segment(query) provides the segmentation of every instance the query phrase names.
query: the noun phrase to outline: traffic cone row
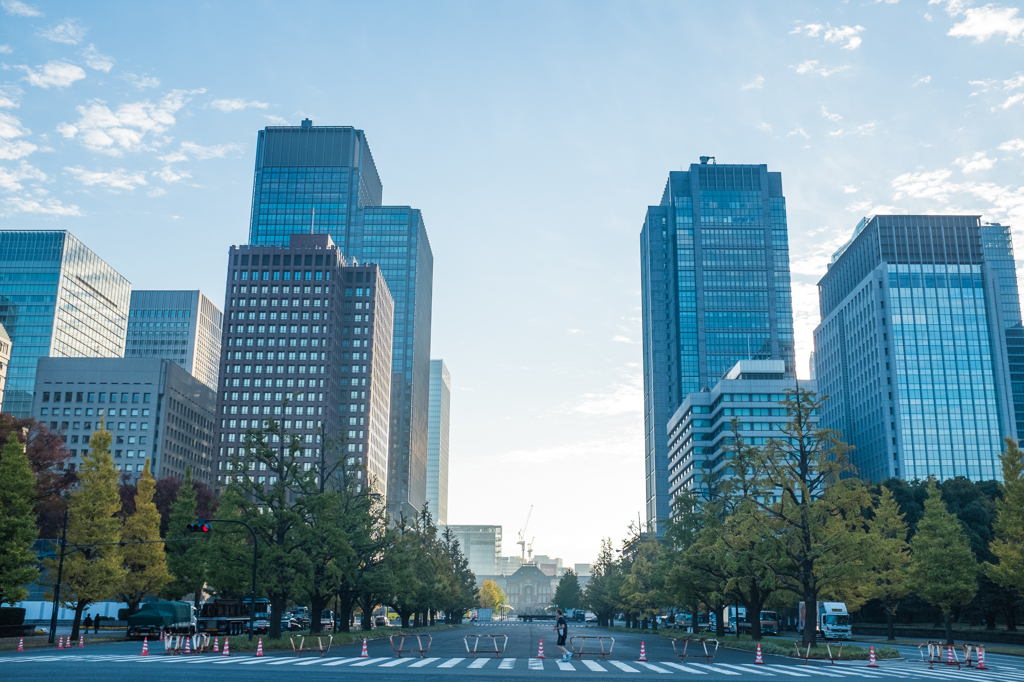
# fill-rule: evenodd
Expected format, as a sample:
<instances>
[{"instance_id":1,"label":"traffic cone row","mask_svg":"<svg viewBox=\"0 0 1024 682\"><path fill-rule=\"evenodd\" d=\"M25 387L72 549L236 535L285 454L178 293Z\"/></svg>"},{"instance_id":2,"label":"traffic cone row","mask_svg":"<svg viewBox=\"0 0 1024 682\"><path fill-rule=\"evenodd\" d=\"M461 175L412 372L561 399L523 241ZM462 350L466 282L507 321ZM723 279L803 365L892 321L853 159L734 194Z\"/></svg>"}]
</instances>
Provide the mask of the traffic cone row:
<instances>
[{"instance_id":1,"label":"traffic cone row","mask_svg":"<svg viewBox=\"0 0 1024 682\"><path fill-rule=\"evenodd\" d=\"M147 656L149 655L148 648L148 638L144 636L144 641L142 651L140 655L143 656Z\"/></svg>"},{"instance_id":2,"label":"traffic cone row","mask_svg":"<svg viewBox=\"0 0 1024 682\"><path fill-rule=\"evenodd\" d=\"M539 647L537 657L539 659L543 659L545 658L544 653L543 640L542 637L539 641Z\"/></svg>"},{"instance_id":3,"label":"traffic cone row","mask_svg":"<svg viewBox=\"0 0 1024 682\"><path fill-rule=\"evenodd\" d=\"M218 639L219 638L215 637L212 652L215 653L219 653L218 644Z\"/></svg>"},{"instance_id":4,"label":"traffic cone row","mask_svg":"<svg viewBox=\"0 0 1024 682\"><path fill-rule=\"evenodd\" d=\"M229 638L225 636L225 645L222 652L221 656L230 656L229 645Z\"/></svg>"},{"instance_id":5,"label":"traffic cone row","mask_svg":"<svg viewBox=\"0 0 1024 682\"><path fill-rule=\"evenodd\" d=\"M957 662L954 661L954 656L952 646L948 646L948 651L946 665L957 665Z\"/></svg>"},{"instance_id":6,"label":"traffic cone row","mask_svg":"<svg viewBox=\"0 0 1024 682\"><path fill-rule=\"evenodd\" d=\"M873 644L870 648L869 661L867 667L879 667L876 660Z\"/></svg>"},{"instance_id":7,"label":"traffic cone row","mask_svg":"<svg viewBox=\"0 0 1024 682\"><path fill-rule=\"evenodd\" d=\"M24 651L23 642L23 637L19 639L19 643L17 651L22 652L20 651Z\"/></svg>"},{"instance_id":8,"label":"traffic cone row","mask_svg":"<svg viewBox=\"0 0 1024 682\"><path fill-rule=\"evenodd\" d=\"M645 650L645 645L643 641L641 643L640 655L638 661L639 662L647 662L647 658Z\"/></svg>"},{"instance_id":9,"label":"traffic cone row","mask_svg":"<svg viewBox=\"0 0 1024 682\"><path fill-rule=\"evenodd\" d=\"M364 658L368 658L367 642L367 638L364 638L362 646L362 650L361 655L360 657Z\"/></svg>"},{"instance_id":10,"label":"traffic cone row","mask_svg":"<svg viewBox=\"0 0 1024 682\"><path fill-rule=\"evenodd\" d=\"M763 662L761 646L758 642L756 652L755 664L760 665L764 665L764 660Z\"/></svg>"},{"instance_id":11,"label":"traffic cone row","mask_svg":"<svg viewBox=\"0 0 1024 682\"><path fill-rule=\"evenodd\" d=\"M264 656L262 644L262 638L259 638L258 643L257 651L255 655L257 657L262 657Z\"/></svg>"},{"instance_id":12,"label":"traffic cone row","mask_svg":"<svg viewBox=\"0 0 1024 682\"><path fill-rule=\"evenodd\" d=\"M984 662L984 647L979 645L978 650L978 661L977 670L988 670Z\"/></svg>"},{"instance_id":13,"label":"traffic cone row","mask_svg":"<svg viewBox=\"0 0 1024 682\"><path fill-rule=\"evenodd\" d=\"M80 648L84 648L84 634L80 634L80 639L78 647Z\"/></svg>"}]
</instances>

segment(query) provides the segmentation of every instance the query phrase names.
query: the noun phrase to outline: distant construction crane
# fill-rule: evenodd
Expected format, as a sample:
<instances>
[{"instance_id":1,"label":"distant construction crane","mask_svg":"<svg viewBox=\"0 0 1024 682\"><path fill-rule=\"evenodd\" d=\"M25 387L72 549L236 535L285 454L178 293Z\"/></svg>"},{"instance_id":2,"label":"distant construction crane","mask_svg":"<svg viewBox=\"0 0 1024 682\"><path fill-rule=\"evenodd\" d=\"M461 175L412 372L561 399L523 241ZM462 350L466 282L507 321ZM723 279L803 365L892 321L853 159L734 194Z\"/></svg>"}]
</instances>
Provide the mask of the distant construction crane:
<instances>
[{"instance_id":1,"label":"distant construction crane","mask_svg":"<svg viewBox=\"0 0 1024 682\"><path fill-rule=\"evenodd\" d=\"M532 515L533 505L531 505L522 528L518 533L518 539L517 543L521 548L521 555L522 563L525 564L527 560L526 557L526 549L527 543L525 539L525 535L531 515ZM532 553L532 540L531 542L531 555Z\"/></svg>"}]
</instances>

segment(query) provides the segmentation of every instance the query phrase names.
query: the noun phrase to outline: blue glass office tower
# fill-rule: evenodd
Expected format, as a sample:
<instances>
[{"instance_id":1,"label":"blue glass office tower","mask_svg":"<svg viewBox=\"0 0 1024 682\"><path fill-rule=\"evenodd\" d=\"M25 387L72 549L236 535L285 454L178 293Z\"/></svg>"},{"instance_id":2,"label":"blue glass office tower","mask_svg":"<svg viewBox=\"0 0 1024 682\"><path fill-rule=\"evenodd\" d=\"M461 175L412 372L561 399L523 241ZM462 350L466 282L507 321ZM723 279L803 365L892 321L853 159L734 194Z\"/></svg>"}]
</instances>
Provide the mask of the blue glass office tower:
<instances>
[{"instance_id":1,"label":"blue glass office tower","mask_svg":"<svg viewBox=\"0 0 1024 682\"><path fill-rule=\"evenodd\" d=\"M1022 324L1018 287L1010 228L997 223L983 223L980 228L985 259L997 277L999 305L1002 311L1002 322L1009 368L1015 426L1018 436L1024 433L1024 328Z\"/></svg>"},{"instance_id":2,"label":"blue glass office tower","mask_svg":"<svg viewBox=\"0 0 1024 682\"><path fill-rule=\"evenodd\" d=\"M314 126L308 118L299 127L268 127L258 133L250 238L251 245L287 245L290 233L328 233L347 258L378 264L394 300L390 441L388 463L388 507L390 514L416 515L426 501L432 277L433 257L421 212L408 206L383 206L381 181L363 131L350 127Z\"/></svg>"},{"instance_id":3,"label":"blue glass office tower","mask_svg":"<svg viewBox=\"0 0 1024 682\"><path fill-rule=\"evenodd\" d=\"M1019 335L1009 333L1020 329L1020 312L1008 236L1000 225L984 231L978 216L892 215L864 218L848 243L838 250L819 286L821 323L815 330L815 362L819 389L830 397L823 407L821 425L842 431L846 441L855 446L850 456L860 476L877 482L892 476L906 479L966 477L976 481L999 478L1003 436L1017 437L1010 362L1020 362ZM1015 342L1013 355L1008 354L1009 341Z\"/></svg>"},{"instance_id":4,"label":"blue glass office tower","mask_svg":"<svg viewBox=\"0 0 1024 682\"><path fill-rule=\"evenodd\" d=\"M12 352L2 410L18 417L29 417L31 412L37 361L39 357L123 357L130 298L130 283L68 231L0 231L0 322L6 329L12 341Z\"/></svg>"},{"instance_id":5,"label":"blue glass office tower","mask_svg":"<svg viewBox=\"0 0 1024 682\"><path fill-rule=\"evenodd\" d=\"M768 171L766 165L713 164L704 156L699 164L691 164L689 171L670 172L660 205L649 207L641 235L641 286L642 300L646 503L647 521L659 532L658 522L670 517L668 422L688 394L711 388L740 360L783 360L785 379L795 378L795 358L785 199L782 192L781 173Z\"/></svg>"}]
</instances>

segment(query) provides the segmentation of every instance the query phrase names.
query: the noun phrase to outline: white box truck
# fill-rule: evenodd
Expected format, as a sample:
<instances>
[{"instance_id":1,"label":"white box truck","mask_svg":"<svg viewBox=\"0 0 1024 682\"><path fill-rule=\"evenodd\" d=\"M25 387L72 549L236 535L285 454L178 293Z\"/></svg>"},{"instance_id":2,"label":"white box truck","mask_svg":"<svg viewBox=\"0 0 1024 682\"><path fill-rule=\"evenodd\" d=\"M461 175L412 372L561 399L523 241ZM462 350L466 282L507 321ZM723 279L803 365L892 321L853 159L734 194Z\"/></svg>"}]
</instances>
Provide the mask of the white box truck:
<instances>
[{"instance_id":1,"label":"white box truck","mask_svg":"<svg viewBox=\"0 0 1024 682\"><path fill-rule=\"evenodd\" d=\"M838 639L847 640L851 639L851 629L849 616L845 603L837 602L818 601L814 613L814 621L817 633L826 639ZM802 634L808 622L808 615L805 608L806 602L800 602L799 630Z\"/></svg>"}]
</instances>

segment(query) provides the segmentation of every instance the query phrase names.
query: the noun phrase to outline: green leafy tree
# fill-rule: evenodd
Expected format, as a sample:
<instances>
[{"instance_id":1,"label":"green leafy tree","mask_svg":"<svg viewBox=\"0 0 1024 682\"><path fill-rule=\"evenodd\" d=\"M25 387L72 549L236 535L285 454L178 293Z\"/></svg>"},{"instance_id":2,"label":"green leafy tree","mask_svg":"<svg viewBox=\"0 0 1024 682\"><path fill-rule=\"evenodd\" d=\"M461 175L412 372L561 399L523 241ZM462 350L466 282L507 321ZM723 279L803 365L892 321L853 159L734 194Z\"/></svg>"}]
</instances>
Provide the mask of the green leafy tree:
<instances>
[{"instance_id":1,"label":"green leafy tree","mask_svg":"<svg viewBox=\"0 0 1024 682\"><path fill-rule=\"evenodd\" d=\"M12 433L3 447L0 457L0 604L14 605L28 597L27 585L39 579L39 571L36 567L37 558L32 549L37 534L32 502L34 492L35 478L23 445Z\"/></svg>"},{"instance_id":2,"label":"green leafy tree","mask_svg":"<svg viewBox=\"0 0 1024 682\"><path fill-rule=\"evenodd\" d=\"M479 591L479 596L478 603L480 608L491 609L496 609L507 600L503 591L493 579L488 579L483 582Z\"/></svg>"},{"instance_id":3,"label":"green leafy tree","mask_svg":"<svg viewBox=\"0 0 1024 682\"><path fill-rule=\"evenodd\" d=\"M442 547L447 554L451 563L454 583L452 591L447 595L448 602L441 605L445 614L445 622L449 624L457 624L462 622L465 613L476 601L477 595L475 574L469 569L468 561L461 549L460 544L453 531L446 527L441 536ZM499 589L501 604L507 604L507 597L503 591Z\"/></svg>"},{"instance_id":4,"label":"green leafy tree","mask_svg":"<svg viewBox=\"0 0 1024 682\"><path fill-rule=\"evenodd\" d=\"M205 540L188 531L187 526L196 521L197 495L192 480L192 469L189 465L186 469L185 476L170 507L166 549L167 565L173 579L165 585L161 592L161 596L170 600L180 600L189 594L193 595L194 605L198 609L208 572L207 563L208 546Z\"/></svg>"},{"instance_id":5,"label":"green leafy tree","mask_svg":"<svg viewBox=\"0 0 1024 682\"><path fill-rule=\"evenodd\" d=\"M307 549L311 572L306 592L311 614L311 633L321 632L321 617L341 582L341 571L353 553L343 524L344 502L342 495L332 489L307 497L308 516L306 525L299 527L299 533L305 536L299 540Z\"/></svg>"},{"instance_id":6,"label":"green leafy tree","mask_svg":"<svg viewBox=\"0 0 1024 682\"><path fill-rule=\"evenodd\" d=\"M597 615L598 623L602 627L611 625L618 609L619 595L623 578L620 564L616 561L610 538L602 539L600 552L591 570L591 577L584 594L585 604Z\"/></svg>"},{"instance_id":7,"label":"green leafy tree","mask_svg":"<svg viewBox=\"0 0 1024 682\"><path fill-rule=\"evenodd\" d=\"M986 563L985 568L988 575L994 582L1003 587L1013 589L1024 595L1024 457L1016 442L1007 437L1007 448L1002 457L1002 499L997 501L997 515L994 525L995 538L990 544L990 551L997 559L998 563Z\"/></svg>"},{"instance_id":8,"label":"green leafy tree","mask_svg":"<svg viewBox=\"0 0 1024 682\"><path fill-rule=\"evenodd\" d=\"M620 590L620 604L625 610L637 614L640 619L655 617L658 609L662 603L662 581L658 565L660 546L657 540L651 539L641 541L628 572L624 572L624 577Z\"/></svg>"},{"instance_id":9,"label":"green leafy tree","mask_svg":"<svg viewBox=\"0 0 1024 682\"><path fill-rule=\"evenodd\" d=\"M399 615L403 628L409 628L409 620L420 605L418 597L418 593L422 585L421 575L418 569L425 560L425 555L419 531L415 521L409 524L404 517L399 519L395 528L389 531L391 538L383 560L377 568L377 593L383 596L382 602L388 605Z\"/></svg>"},{"instance_id":10,"label":"green leafy tree","mask_svg":"<svg viewBox=\"0 0 1024 682\"><path fill-rule=\"evenodd\" d=\"M82 613L88 605L113 597L123 583L127 572L123 565L120 546L121 523L116 515L120 509L120 500L117 486L119 473L114 466L109 449L113 436L104 427L92 434L89 454L83 453L79 474L80 488L71 494L68 505L69 519L67 538L70 552L65 560L61 590L61 605L75 611L71 637L78 638ZM43 563L51 576L57 576L57 560L49 560Z\"/></svg>"},{"instance_id":11,"label":"green leafy tree","mask_svg":"<svg viewBox=\"0 0 1024 682\"><path fill-rule=\"evenodd\" d=\"M551 604L560 607L564 610L573 610L581 608L584 602L584 596L579 584L578 578L575 572L570 568L561 577L558 584L553 598Z\"/></svg>"},{"instance_id":12,"label":"green leafy tree","mask_svg":"<svg viewBox=\"0 0 1024 682\"><path fill-rule=\"evenodd\" d=\"M918 596L941 610L945 620L947 643L953 645L952 624L953 608L970 602L977 590L978 565L962 526L955 516L947 510L938 487L933 478L928 484L928 494L923 515L911 543L913 555L908 576L909 586Z\"/></svg>"},{"instance_id":13,"label":"green leafy tree","mask_svg":"<svg viewBox=\"0 0 1024 682\"><path fill-rule=\"evenodd\" d=\"M120 599L129 605L129 613L136 613L145 596L157 593L173 579L168 569L164 545L160 540L160 515L153 500L156 484L150 469L150 460L146 458L143 473L136 485L135 512L125 520L121 535L123 546L122 559L126 574L125 579L118 592Z\"/></svg>"},{"instance_id":14,"label":"green leafy tree","mask_svg":"<svg viewBox=\"0 0 1024 682\"><path fill-rule=\"evenodd\" d=\"M871 597L880 601L887 615L889 641L894 639L894 621L901 601L909 592L907 571L911 561L910 550L907 540L909 528L892 492L889 488L881 485L881 493L872 518L868 523L868 532L870 539L868 546L871 550Z\"/></svg>"}]
</instances>

